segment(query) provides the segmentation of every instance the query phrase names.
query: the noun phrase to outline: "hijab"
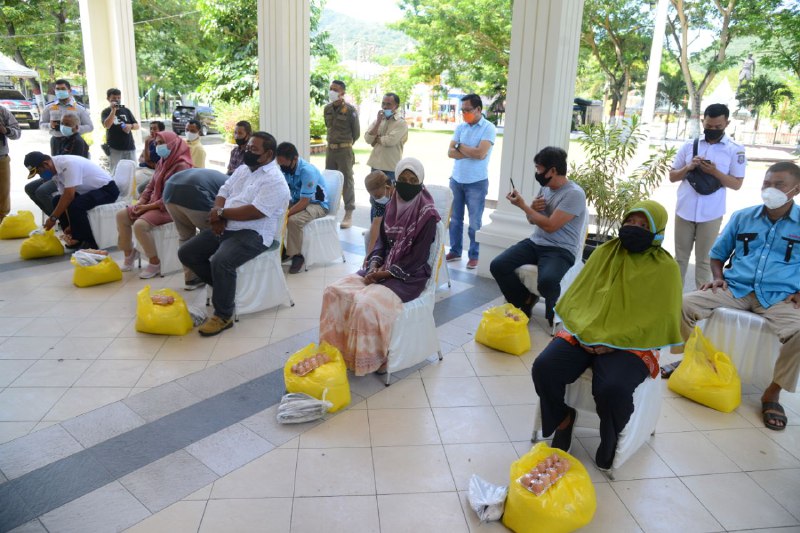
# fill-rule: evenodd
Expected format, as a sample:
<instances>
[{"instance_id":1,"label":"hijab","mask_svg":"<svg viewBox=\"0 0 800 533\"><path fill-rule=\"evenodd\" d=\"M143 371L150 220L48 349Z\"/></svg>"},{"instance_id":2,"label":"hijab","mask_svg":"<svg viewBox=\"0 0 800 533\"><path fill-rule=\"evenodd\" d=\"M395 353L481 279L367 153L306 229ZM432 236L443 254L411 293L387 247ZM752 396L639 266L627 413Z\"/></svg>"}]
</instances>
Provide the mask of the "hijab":
<instances>
[{"instance_id":1,"label":"hijab","mask_svg":"<svg viewBox=\"0 0 800 533\"><path fill-rule=\"evenodd\" d=\"M582 344L593 345L600 344L624 350L648 350L682 342L680 327L682 296L682 284L678 266L670 254L661 247L668 216L665 208L655 201L648 200L637 203L624 214L623 221L632 213L645 214L654 237L652 244L642 253L632 253L625 249L618 238L610 240L595 250L574 282L556 305L556 311L562 319L565 329L576 337Z\"/></svg>"},{"instance_id":2,"label":"hijab","mask_svg":"<svg viewBox=\"0 0 800 533\"><path fill-rule=\"evenodd\" d=\"M169 155L165 158L161 158L157 164L153 176L153 181L163 176L164 180L176 172L184 169L193 167L189 146L177 135L173 132L167 131L163 131L156 134L156 139L161 138L164 142L170 151Z\"/></svg>"},{"instance_id":3,"label":"hijab","mask_svg":"<svg viewBox=\"0 0 800 533\"><path fill-rule=\"evenodd\" d=\"M385 235L392 244L383 265L387 268L409 253L415 241L423 230L429 220L433 218L438 222L440 218L433 199L429 192L423 186L421 191L410 201L403 200L395 191L387 205L382 223ZM406 170L412 171L423 185L424 179L424 168L421 162L414 158L404 158L399 161L395 170L395 176L399 177L402 172Z\"/></svg>"}]
</instances>

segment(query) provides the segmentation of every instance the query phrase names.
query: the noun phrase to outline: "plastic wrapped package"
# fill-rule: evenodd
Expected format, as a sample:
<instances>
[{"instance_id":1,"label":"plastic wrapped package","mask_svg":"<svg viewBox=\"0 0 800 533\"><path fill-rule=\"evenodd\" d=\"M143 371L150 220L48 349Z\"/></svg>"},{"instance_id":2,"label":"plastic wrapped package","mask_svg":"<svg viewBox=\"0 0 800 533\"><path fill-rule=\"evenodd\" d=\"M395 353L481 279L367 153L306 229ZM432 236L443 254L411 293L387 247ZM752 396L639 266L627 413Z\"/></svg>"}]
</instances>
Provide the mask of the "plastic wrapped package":
<instances>
[{"instance_id":1,"label":"plastic wrapped package","mask_svg":"<svg viewBox=\"0 0 800 533\"><path fill-rule=\"evenodd\" d=\"M135 325L136 331L146 333L178 336L187 334L193 328L193 323L185 302L178 293L170 289L162 289L150 295L150 286L147 285L137 293L137 312ZM158 305L153 302L152 296L157 296L167 299L172 298L172 303L168 305Z\"/></svg>"},{"instance_id":2,"label":"plastic wrapped package","mask_svg":"<svg viewBox=\"0 0 800 533\"><path fill-rule=\"evenodd\" d=\"M60 240L56 237L53 229L46 231L39 229L31 232L30 236L22 242L20 249L20 256L25 260L47 257L63 255L64 248Z\"/></svg>"},{"instance_id":3,"label":"plastic wrapped package","mask_svg":"<svg viewBox=\"0 0 800 533\"><path fill-rule=\"evenodd\" d=\"M277 413L277 420L284 424L303 423L316 420L323 417L329 409L333 407L332 403L324 399L320 400L316 399L309 395L304 393L290 393L283 396L279 405Z\"/></svg>"},{"instance_id":4,"label":"plastic wrapped package","mask_svg":"<svg viewBox=\"0 0 800 533\"><path fill-rule=\"evenodd\" d=\"M700 328L696 326L694 331L685 344L683 360L668 381L668 389L694 401L720 411L728 413L737 408L741 402L741 381L734 365L730 358L724 353L717 350L713 344L704 336Z\"/></svg>"},{"instance_id":5,"label":"plastic wrapped package","mask_svg":"<svg viewBox=\"0 0 800 533\"><path fill-rule=\"evenodd\" d=\"M37 229L37 225L34 219L33 212L22 210L15 215L7 215L0 223L0 239L15 239L28 237L31 232Z\"/></svg>"},{"instance_id":6,"label":"plastic wrapped package","mask_svg":"<svg viewBox=\"0 0 800 533\"><path fill-rule=\"evenodd\" d=\"M514 355L520 355L530 350L531 344L529 332L527 326L529 319L523 312L511 304L506 303L500 306L492 307L483 312L483 317L480 323L475 337L475 341L494 349Z\"/></svg>"},{"instance_id":7,"label":"plastic wrapped package","mask_svg":"<svg viewBox=\"0 0 800 533\"><path fill-rule=\"evenodd\" d=\"M291 356L287 361L284 367L284 375L286 390L290 393L305 393L319 400L325 399L333 405L327 412L335 412L350 404L351 398L346 366L342 356L338 349L326 342L322 342L318 348L315 343L311 343ZM301 376L293 372L292 368L299 363L319 353L325 354L330 361Z\"/></svg>"},{"instance_id":8,"label":"plastic wrapped package","mask_svg":"<svg viewBox=\"0 0 800 533\"><path fill-rule=\"evenodd\" d=\"M77 251L71 258L71 262L74 266L73 283L76 286L81 288L118 281L122 279L122 273L119 266L114 261L111 257L102 255L89 253L82 251Z\"/></svg>"},{"instance_id":9,"label":"plastic wrapped package","mask_svg":"<svg viewBox=\"0 0 800 533\"><path fill-rule=\"evenodd\" d=\"M473 473L470 479L469 484L468 499L471 507L476 513L482 523L499 520L503 514L505 501L508 491L508 487L491 484Z\"/></svg>"},{"instance_id":10,"label":"plastic wrapped package","mask_svg":"<svg viewBox=\"0 0 800 533\"><path fill-rule=\"evenodd\" d=\"M571 455L558 449L551 448L542 442L537 444L527 453L510 466L510 482L502 521L505 526L517 533L567 533L585 526L591 522L597 506L595 490L588 473L583 465ZM554 454L564 459L570 464L569 470L543 494L537 495L522 486L518 480L533 469L539 463Z\"/></svg>"}]
</instances>

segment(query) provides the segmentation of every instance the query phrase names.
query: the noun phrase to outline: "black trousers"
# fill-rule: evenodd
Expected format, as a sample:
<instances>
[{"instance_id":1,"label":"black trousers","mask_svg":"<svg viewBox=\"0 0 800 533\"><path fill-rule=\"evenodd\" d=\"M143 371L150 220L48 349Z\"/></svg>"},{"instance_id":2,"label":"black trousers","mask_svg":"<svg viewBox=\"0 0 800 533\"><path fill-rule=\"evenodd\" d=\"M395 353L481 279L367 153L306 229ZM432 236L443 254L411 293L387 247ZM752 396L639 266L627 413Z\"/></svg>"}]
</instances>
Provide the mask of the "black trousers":
<instances>
[{"instance_id":1,"label":"black trousers","mask_svg":"<svg viewBox=\"0 0 800 533\"><path fill-rule=\"evenodd\" d=\"M648 367L637 355L621 350L601 355L593 355L561 338L555 338L535 360L532 369L532 376L536 391L539 397L542 420L542 431L545 436L551 435L568 414L567 406L564 400L566 385L574 382L590 366L593 372L592 389L600 422L601 443L597 455L598 464L610 466L613 460L619 434L624 428L634 410L632 395L634 391L649 375Z\"/></svg>"},{"instance_id":2,"label":"black trousers","mask_svg":"<svg viewBox=\"0 0 800 533\"><path fill-rule=\"evenodd\" d=\"M115 181L111 181L103 187L81 194L76 194L74 198L60 218L61 228L70 227L72 238L83 243L92 248L97 248L88 219L88 211L96 206L115 202L119 196L119 190ZM53 206L57 205L62 195L55 195L53 199Z\"/></svg>"},{"instance_id":3,"label":"black trousers","mask_svg":"<svg viewBox=\"0 0 800 533\"><path fill-rule=\"evenodd\" d=\"M514 271L521 266L534 263L538 268L537 290L545 298L546 310L546 318L552 319L554 315L553 309L560 295L560 282L575 260L574 255L565 248L535 245L530 239L524 239L506 250L494 259L490 265L490 271L507 301L520 309L527 301L531 294Z\"/></svg>"}]
</instances>

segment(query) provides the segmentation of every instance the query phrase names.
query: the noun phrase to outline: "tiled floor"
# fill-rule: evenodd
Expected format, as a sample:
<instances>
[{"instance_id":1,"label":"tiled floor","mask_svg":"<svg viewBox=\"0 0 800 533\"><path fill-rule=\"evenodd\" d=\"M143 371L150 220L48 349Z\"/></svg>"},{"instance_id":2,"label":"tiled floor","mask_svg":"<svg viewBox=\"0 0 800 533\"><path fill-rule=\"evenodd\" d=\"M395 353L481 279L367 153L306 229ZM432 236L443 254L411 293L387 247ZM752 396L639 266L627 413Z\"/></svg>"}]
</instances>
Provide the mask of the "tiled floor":
<instances>
[{"instance_id":1,"label":"tiled floor","mask_svg":"<svg viewBox=\"0 0 800 533\"><path fill-rule=\"evenodd\" d=\"M348 262L320 266L288 279L296 307L283 307L248 316L218 337L158 337L134 331L135 295L146 283L130 272L121 283L85 289L72 288L70 266L65 260L22 264L16 261L17 241L0 242L0 440L0 515L0 531L8 530L9 509L21 502L2 491L14 482L43 489L62 472L86 472L72 493L58 493L16 531L32 531L239 532L408 532L504 531L499 523L480 525L467 501L468 480L473 473L495 483L507 483L509 464L527 451L537 399L529 376L533 358L549 340L540 315L530 326L533 349L519 358L495 352L471 340L483 308L499 294L455 265L453 288L441 287L436 300L446 300L457 294L475 297L475 305L438 325L445 357L406 373L388 389L374 376L351 379L353 405L317 424L279 426L271 400L253 395L239 414L220 411L219 398L235 403L252 386L279 397L280 381L258 382L276 373L290 352L316 338L322 288L357 267L361 257L348 253ZM751 390L735 413L721 414L676 396L664 387L664 400L656 435L609 481L590 460L599 441L596 431L579 427L573 453L587 467L597 492L598 510L587 531L647 531L800 530L800 395L783 396L791 424L783 433L766 430L759 419L757 391ZM112 443L136 438L144 456L119 458ZM154 287L179 287L181 274L151 281ZM203 309L204 292L184 293L192 307ZM170 429L180 426L189 441L167 438ZM360 232L355 228L344 236L359 243ZM217 427L212 424L227 416L232 421Z\"/></svg>"}]
</instances>

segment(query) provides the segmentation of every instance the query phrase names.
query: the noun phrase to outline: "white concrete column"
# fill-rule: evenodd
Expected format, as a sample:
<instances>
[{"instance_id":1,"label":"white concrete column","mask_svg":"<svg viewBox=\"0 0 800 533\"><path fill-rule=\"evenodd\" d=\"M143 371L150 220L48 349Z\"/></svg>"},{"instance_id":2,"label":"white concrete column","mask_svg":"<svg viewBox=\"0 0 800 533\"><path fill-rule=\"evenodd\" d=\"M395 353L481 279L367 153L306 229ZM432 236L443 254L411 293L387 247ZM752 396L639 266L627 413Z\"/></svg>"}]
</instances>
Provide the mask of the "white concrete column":
<instances>
[{"instance_id":1,"label":"white concrete column","mask_svg":"<svg viewBox=\"0 0 800 533\"><path fill-rule=\"evenodd\" d=\"M259 64L260 129L270 133L280 142L288 141L296 145L301 157L308 159L310 150L309 141L310 46L309 42L310 28L310 0L257 0L259 37L258 42Z\"/></svg>"},{"instance_id":2,"label":"white concrete column","mask_svg":"<svg viewBox=\"0 0 800 533\"><path fill-rule=\"evenodd\" d=\"M569 138L584 0L518 0L513 3L511 48L506 105L506 117L501 164L498 207L491 216L492 221L480 230L477 238L480 244L479 275L489 276L490 261L508 247L531 234L533 227L527 222L522 211L509 203L504 197L511 190L510 179L514 180L517 189L529 203L538 192L539 186L534 177L533 157L544 146L558 146L568 150Z\"/></svg>"},{"instance_id":3,"label":"white concrete column","mask_svg":"<svg viewBox=\"0 0 800 533\"><path fill-rule=\"evenodd\" d=\"M656 15L654 25L653 39L651 44L651 48L642 114L642 120L643 124L649 124L653 122L660 77L660 71L665 33L667 11L670 0L658 0Z\"/></svg>"},{"instance_id":4,"label":"white concrete column","mask_svg":"<svg viewBox=\"0 0 800 533\"><path fill-rule=\"evenodd\" d=\"M131 0L80 0L80 18L87 78L86 91L89 97L90 113L94 125L93 138L93 148L99 148L104 139L105 131L100 120L100 112L108 106L106 98L107 89L115 87L121 90L123 104L130 108L137 120L141 120L139 102L139 94L132 8ZM133 136L138 146L142 144L142 139L138 132L134 132Z\"/></svg>"}]
</instances>

